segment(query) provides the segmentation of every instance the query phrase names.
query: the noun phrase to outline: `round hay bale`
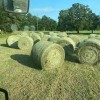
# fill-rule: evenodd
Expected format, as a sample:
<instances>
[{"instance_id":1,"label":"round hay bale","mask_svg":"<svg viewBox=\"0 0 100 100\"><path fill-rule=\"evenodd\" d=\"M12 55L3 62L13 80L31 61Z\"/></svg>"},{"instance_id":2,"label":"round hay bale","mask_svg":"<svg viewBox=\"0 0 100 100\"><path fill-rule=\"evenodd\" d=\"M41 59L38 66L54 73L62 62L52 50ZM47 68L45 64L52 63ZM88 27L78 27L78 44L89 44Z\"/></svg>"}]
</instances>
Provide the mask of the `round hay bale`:
<instances>
[{"instance_id":1,"label":"round hay bale","mask_svg":"<svg viewBox=\"0 0 100 100\"><path fill-rule=\"evenodd\" d=\"M57 36L58 34L53 32L49 32L49 35L52 36Z\"/></svg>"},{"instance_id":2,"label":"round hay bale","mask_svg":"<svg viewBox=\"0 0 100 100\"><path fill-rule=\"evenodd\" d=\"M89 38L93 38L97 35L95 34L91 34L87 37Z\"/></svg>"},{"instance_id":3,"label":"round hay bale","mask_svg":"<svg viewBox=\"0 0 100 100\"><path fill-rule=\"evenodd\" d=\"M44 33L43 32L39 32L38 34L42 40L43 36L44 38Z\"/></svg>"},{"instance_id":4,"label":"round hay bale","mask_svg":"<svg viewBox=\"0 0 100 100\"><path fill-rule=\"evenodd\" d=\"M76 47L77 45L80 41L80 40L79 36L75 35L69 35L68 37L72 39L75 43Z\"/></svg>"},{"instance_id":5,"label":"round hay bale","mask_svg":"<svg viewBox=\"0 0 100 100\"><path fill-rule=\"evenodd\" d=\"M67 37L67 33L65 32L60 32L56 35L62 38L63 37Z\"/></svg>"},{"instance_id":6,"label":"round hay bale","mask_svg":"<svg viewBox=\"0 0 100 100\"><path fill-rule=\"evenodd\" d=\"M100 35L97 35L93 38L100 40Z\"/></svg>"},{"instance_id":7,"label":"round hay bale","mask_svg":"<svg viewBox=\"0 0 100 100\"><path fill-rule=\"evenodd\" d=\"M30 37L33 39L34 43L36 43L41 40L40 35L39 37L38 33L34 33L34 31Z\"/></svg>"},{"instance_id":8,"label":"round hay bale","mask_svg":"<svg viewBox=\"0 0 100 100\"><path fill-rule=\"evenodd\" d=\"M78 49L77 54L78 60L82 63L84 63L92 65L97 63L100 59L100 54L99 56L100 50L100 41L96 39L94 39L90 38L92 39L88 39L83 43L82 43Z\"/></svg>"},{"instance_id":9,"label":"round hay bale","mask_svg":"<svg viewBox=\"0 0 100 100\"><path fill-rule=\"evenodd\" d=\"M47 41L40 41L34 45L32 51L33 60L34 64L38 67L40 67L45 70L56 68L62 66L63 63L65 58L65 54L64 50L60 45Z\"/></svg>"},{"instance_id":10,"label":"round hay bale","mask_svg":"<svg viewBox=\"0 0 100 100\"><path fill-rule=\"evenodd\" d=\"M60 39L60 37L56 36L52 36L47 40L52 42L54 43L57 43Z\"/></svg>"},{"instance_id":11,"label":"round hay bale","mask_svg":"<svg viewBox=\"0 0 100 100\"><path fill-rule=\"evenodd\" d=\"M67 46L68 45L72 45L73 49L75 49L75 43L72 39L67 37L62 37L64 38L60 38L56 43L62 46L63 47Z\"/></svg>"},{"instance_id":12,"label":"round hay bale","mask_svg":"<svg viewBox=\"0 0 100 100\"><path fill-rule=\"evenodd\" d=\"M51 36L46 34L46 35L43 36L42 40L44 41L48 41L48 40Z\"/></svg>"},{"instance_id":13,"label":"round hay bale","mask_svg":"<svg viewBox=\"0 0 100 100\"><path fill-rule=\"evenodd\" d=\"M67 59L68 54L70 56L74 53L75 47L75 43L74 42L71 38L65 37L60 39L57 41L57 44L61 45L64 49L65 51L66 57Z\"/></svg>"},{"instance_id":14,"label":"round hay bale","mask_svg":"<svg viewBox=\"0 0 100 100\"><path fill-rule=\"evenodd\" d=\"M27 36L25 36L21 37L18 41L18 48L23 50L28 49L32 49L32 47L34 43L32 39L33 38L31 38Z\"/></svg>"},{"instance_id":15,"label":"round hay bale","mask_svg":"<svg viewBox=\"0 0 100 100\"><path fill-rule=\"evenodd\" d=\"M28 36L28 32L26 31L22 31L24 32L20 32L19 35L24 36Z\"/></svg>"},{"instance_id":16,"label":"round hay bale","mask_svg":"<svg viewBox=\"0 0 100 100\"><path fill-rule=\"evenodd\" d=\"M9 36L6 40L6 44L10 47L15 48L19 47L17 45L17 43L20 37L20 35L13 35Z\"/></svg>"}]
</instances>

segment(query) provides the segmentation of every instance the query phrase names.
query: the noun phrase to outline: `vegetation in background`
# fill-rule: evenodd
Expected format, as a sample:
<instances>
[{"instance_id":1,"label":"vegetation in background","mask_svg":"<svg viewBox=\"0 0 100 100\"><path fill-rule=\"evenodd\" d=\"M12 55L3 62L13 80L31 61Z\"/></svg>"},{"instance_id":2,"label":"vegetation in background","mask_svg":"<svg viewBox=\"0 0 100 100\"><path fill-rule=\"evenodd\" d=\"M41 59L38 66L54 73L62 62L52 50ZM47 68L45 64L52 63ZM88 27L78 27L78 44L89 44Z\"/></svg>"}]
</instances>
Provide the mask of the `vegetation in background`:
<instances>
[{"instance_id":1,"label":"vegetation in background","mask_svg":"<svg viewBox=\"0 0 100 100\"><path fill-rule=\"evenodd\" d=\"M93 32L93 30L100 29L100 16L95 14L96 13L93 13L91 9L87 6L86 6L82 4L76 3L72 5L72 7L66 10L62 10L60 11L58 19L59 19L58 24L58 30L62 31L71 30L76 30L77 32L78 34L80 30L92 30L92 34Z\"/></svg>"},{"instance_id":2,"label":"vegetation in background","mask_svg":"<svg viewBox=\"0 0 100 100\"><path fill-rule=\"evenodd\" d=\"M57 22L51 18L44 15L43 17L42 15L42 18L35 16L30 13L26 14L22 15L24 14L16 14L5 12L1 6L0 9L0 29L5 32L9 32L13 31L11 29L12 24L15 25L17 25L19 31L20 30L24 30L24 27L27 26L29 27L29 30L31 30L30 26L34 26L34 29L40 31L57 31L55 30L62 31L77 31L78 34L80 31L81 30L91 30L92 34L94 30L100 30L100 15L97 15L94 13L92 11L88 6L82 4L76 3L75 3L68 9L62 10L59 12L58 21L59 22Z\"/></svg>"}]
</instances>

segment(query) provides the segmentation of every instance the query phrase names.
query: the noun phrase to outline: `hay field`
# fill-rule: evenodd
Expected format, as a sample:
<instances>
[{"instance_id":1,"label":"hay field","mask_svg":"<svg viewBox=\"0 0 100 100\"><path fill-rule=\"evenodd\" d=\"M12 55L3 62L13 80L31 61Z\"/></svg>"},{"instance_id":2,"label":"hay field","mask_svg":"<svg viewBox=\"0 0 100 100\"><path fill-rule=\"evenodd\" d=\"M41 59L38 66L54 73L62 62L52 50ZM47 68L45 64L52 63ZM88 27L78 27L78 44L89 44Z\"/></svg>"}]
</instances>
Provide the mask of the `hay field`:
<instances>
[{"instance_id":1,"label":"hay field","mask_svg":"<svg viewBox=\"0 0 100 100\"><path fill-rule=\"evenodd\" d=\"M4 38L5 37L1 38L0 39L0 100L5 100L5 93L6 95L6 99L8 95L9 100L100 100L100 64L93 66L86 65L84 64L79 64L76 59L75 61L72 57L72 60L65 60L64 64L58 69L51 70L45 71L38 69L32 62L30 55L31 51L29 50L25 50L25 51L17 49L10 48L6 47L5 43L6 37ZM86 38L86 36L82 36L82 34L80 37L81 39ZM2 93L1 91L4 89L4 90Z\"/></svg>"}]
</instances>

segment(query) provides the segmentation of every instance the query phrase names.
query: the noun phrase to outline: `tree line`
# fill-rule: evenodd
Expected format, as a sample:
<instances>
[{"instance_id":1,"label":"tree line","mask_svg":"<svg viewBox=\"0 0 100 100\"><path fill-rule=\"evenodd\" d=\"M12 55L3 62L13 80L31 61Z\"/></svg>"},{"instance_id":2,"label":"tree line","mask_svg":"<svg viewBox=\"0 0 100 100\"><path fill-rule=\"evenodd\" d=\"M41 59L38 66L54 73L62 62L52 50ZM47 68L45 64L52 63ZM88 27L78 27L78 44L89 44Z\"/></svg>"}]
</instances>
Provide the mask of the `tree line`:
<instances>
[{"instance_id":1,"label":"tree line","mask_svg":"<svg viewBox=\"0 0 100 100\"><path fill-rule=\"evenodd\" d=\"M35 16L34 17L31 13L25 14L16 14L5 12L1 6L0 9L0 30L2 30L6 32L10 32L12 31L11 27L12 25L16 25L18 30L22 30L27 26L29 27L34 26L34 30L45 31L57 31L55 30L62 31L69 31L67 30L71 31L76 30L78 34L80 30L91 30L93 32L95 30L99 30L100 28L100 16L95 14L96 13L93 13L91 9L89 7L79 3L74 3L70 8L65 10L61 10L59 13L58 20L58 22L57 22L51 18L44 15L43 17L42 15L42 18Z\"/></svg>"}]
</instances>

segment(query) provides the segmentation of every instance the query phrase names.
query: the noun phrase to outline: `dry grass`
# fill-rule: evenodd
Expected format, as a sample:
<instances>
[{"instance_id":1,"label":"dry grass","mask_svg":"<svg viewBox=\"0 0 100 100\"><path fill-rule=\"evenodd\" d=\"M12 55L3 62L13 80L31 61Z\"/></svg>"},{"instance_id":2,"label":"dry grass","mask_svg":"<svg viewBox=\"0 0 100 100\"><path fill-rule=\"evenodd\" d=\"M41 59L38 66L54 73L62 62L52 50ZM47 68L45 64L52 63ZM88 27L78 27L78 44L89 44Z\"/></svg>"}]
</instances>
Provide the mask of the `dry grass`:
<instances>
[{"instance_id":1,"label":"dry grass","mask_svg":"<svg viewBox=\"0 0 100 100\"><path fill-rule=\"evenodd\" d=\"M85 65L77 63L78 62L65 61L64 65L57 69L46 71L36 69L31 60L30 54L31 50L27 50L23 51L23 50L9 48L5 46L5 38L0 38L0 88L2 88L6 90L7 91L9 96L9 100L100 100L100 64L93 66ZM0 100L3 100L4 98L4 93L1 93L0 91Z\"/></svg>"}]
</instances>

